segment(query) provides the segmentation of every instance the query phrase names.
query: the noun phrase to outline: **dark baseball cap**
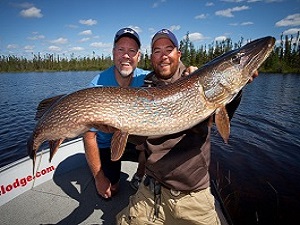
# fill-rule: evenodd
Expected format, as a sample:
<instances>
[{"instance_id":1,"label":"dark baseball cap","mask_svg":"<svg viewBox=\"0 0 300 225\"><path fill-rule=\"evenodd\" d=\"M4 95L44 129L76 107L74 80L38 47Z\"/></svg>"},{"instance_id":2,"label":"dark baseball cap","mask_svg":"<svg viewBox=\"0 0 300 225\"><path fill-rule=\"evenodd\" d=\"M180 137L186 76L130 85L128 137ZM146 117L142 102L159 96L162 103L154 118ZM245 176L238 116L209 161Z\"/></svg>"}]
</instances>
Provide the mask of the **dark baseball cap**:
<instances>
[{"instance_id":1,"label":"dark baseball cap","mask_svg":"<svg viewBox=\"0 0 300 225\"><path fill-rule=\"evenodd\" d=\"M138 33L132 29L130 28L123 28L119 30L116 34L114 39L114 43L118 42L119 39L123 37L129 37L135 40L137 43L140 49L141 44Z\"/></svg>"},{"instance_id":2,"label":"dark baseball cap","mask_svg":"<svg viewBox=\"0 0 300 225\"><path fill-rule=\"evenodd\" d=\"M167 38L172 42L174 46L178 48L178 41L176 37L170 30L166 29L163 29L159 31L153 36L151 44L151 48L153 48L153 44L156 43L154 42L161 38Z\"/></svg>"}]
</instances>

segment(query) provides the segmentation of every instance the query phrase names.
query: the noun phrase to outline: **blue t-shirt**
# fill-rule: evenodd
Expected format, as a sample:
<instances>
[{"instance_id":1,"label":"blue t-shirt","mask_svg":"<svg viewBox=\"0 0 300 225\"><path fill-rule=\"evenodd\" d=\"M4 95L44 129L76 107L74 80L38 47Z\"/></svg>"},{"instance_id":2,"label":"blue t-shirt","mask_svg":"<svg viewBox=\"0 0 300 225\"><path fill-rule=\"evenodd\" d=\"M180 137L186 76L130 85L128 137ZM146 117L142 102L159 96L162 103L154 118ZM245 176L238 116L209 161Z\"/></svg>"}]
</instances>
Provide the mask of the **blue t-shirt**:
<instances>
[{"instance_id":1,"label":"blue t-shirt","mask_svg":"<svg viewBox=\"0 0 300 225\"><path fill-rule=\"evenodd\" d=\"M105 70L94 77L89 86L89 87L104 86L119 86L115 78L114 71L115 67L113 66ZM113 135L113 134L109 133L105 133L92 128L91 131L97 131L97 139L98 147L101 148L109 148L111 144L111 139ZM133 79L130 86L134 87L138 87L143 85L144 84L144 80L145 76L151 71L140 69L141 68L136 68L133 75Z\"/></svg>"}]
</instances>

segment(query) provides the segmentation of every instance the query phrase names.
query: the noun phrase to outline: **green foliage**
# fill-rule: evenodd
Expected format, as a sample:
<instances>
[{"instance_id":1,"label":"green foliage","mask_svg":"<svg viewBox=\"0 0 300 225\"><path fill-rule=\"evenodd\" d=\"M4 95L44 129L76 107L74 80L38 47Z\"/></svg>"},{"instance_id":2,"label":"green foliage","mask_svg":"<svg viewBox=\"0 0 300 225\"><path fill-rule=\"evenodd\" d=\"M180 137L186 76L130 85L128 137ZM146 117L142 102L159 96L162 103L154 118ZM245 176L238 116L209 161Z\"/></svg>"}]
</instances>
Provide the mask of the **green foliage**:
<instances>
[{"instance_id":1,"label":"green foliage","mask_svg":"<svg viewBox=\"0 0 300 225\"><path fill-rule=\"evenodd\" d=\"M111 57L104 57L104 56L96 58L95 57L89 58L90 57L79 58L75 58L71 57L71 59L63 58L58 55L55 58L53 54L48 54L42 57L38 54L39 55L33 55L33 59L29 60L25 58L20 58L13 56L0 56L0 72L18 72L41 71L87 71L92 70L94 71L99 70L103 70L109 67L114 64Z\"/></svg>"},{"instance_id":2,"label":"green foliage","mask_svg":"<svg viewBox=\"0 0 300 225\"><path fill-rule=\"evenodd\" d=\"M95 57L93 53L93 58L86 57L82 58L76 58L72 56L70 59L58 55L48 54L41 56L39 52L37 55L33 55L32 61L22 57L10 56L0 56L0 72L16 72L39 71L74 71L103 70L113 65L112 57ZM268 58L259 69L260 72L279 73L300 73L300 35L299 31L295 38L292 34L290 37L281 35L280 45L275 47L269 58ZM243 37L238 43L233 44L230 38L220 41L216 41L207 45L202 45L196 49L189 38L189 33L187 32L186 37L180 41L180 50L182 54L181 60L186 65L191 65L200 67L214 58L231 50L241 47L244 41ZM150 56L146 50L146 53L142 55L138 65L141 68L151 70L152 68Z\"/></svg>"},{"instance_id":3,"label":"green foliage","mask_svg":"<svg viewBox=\"0 0 300 225\"><path fill-rule=\"evenodd\" d=\"M141 55L140 62L139 60L138 67L141 68L142 68L146 70L152 70L152 67L150 57L148 54L147 50L146 49L146 53Z\"/></svg>"},{"instance_id":4,"label":"green foliage","mask_svg":"<svg viewBox=\"0 0 300 225\"><path fill-rule=\"evenodd\" d=\"M280 46L276 46L271 54L262 65L259 70L260 72L277 73L300 73L300 37L299 32L296 37L281 36L281 42ZM205 45L200 46L198 49L195 49L193 43L189 39L189 33L187 33L185 38L180 43L180 49L182 53L181 59L185 65L191 65L195 66L200 67L214 58L231 50L236 49L241 47L243 42L243 38L237 43L233 44L231 39L229 38L219 42L219 41L214 42L208 45L208 47Z\"/></svg>"}]
</instances>

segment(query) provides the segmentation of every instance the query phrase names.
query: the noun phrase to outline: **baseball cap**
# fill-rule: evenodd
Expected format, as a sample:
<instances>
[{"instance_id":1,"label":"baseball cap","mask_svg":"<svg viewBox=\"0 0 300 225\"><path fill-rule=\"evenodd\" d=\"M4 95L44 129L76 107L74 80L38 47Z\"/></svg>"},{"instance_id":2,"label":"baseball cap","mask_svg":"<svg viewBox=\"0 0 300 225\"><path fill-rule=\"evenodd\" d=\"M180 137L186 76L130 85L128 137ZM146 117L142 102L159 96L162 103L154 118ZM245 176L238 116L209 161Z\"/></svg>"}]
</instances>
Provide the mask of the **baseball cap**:
<instances>
[{"instance_id":1,"label":"baseball cap","mask_svg":"<svg viewBox=\"0 0 300 225\"><path fill-rule=\"evenodd\" d=\"M130 28L123 28L119 30L116 34L114 39L114 43L118 42L119 39L123 37L129 37L134 39L137 43L140 49L141 44L138 33L132 29Z\"/></svg>"},{"instance_id":2,"label":"baseball cap","mask_svg":"<svg viewBox=\"0 0 300 225\"><path fill-rule=\"evenodd\" d=\"M152 40L151 45L153 48L153 44L156 43L154 42L161 38L168 38L174 45L174 46L178 48L178 41L176 37L170 30L166 29L163 29L159 31L153 36Z\"/></svg>"}]
</instances>

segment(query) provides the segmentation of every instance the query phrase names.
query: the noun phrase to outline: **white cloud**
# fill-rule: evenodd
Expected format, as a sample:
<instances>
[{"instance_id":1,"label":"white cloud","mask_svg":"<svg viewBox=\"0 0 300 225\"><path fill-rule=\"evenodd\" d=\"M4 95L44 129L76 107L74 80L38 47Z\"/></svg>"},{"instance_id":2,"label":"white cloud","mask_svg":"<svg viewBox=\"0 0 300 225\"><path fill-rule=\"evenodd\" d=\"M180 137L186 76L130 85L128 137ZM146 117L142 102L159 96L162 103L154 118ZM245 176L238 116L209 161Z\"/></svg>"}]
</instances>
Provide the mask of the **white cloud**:
<instances>
[{"instance_id":1,"label":"white cloud","mask_svg":"<svg viewBox=\"0 0 300 225\"><path fill-rule=\"evenodd\" d=\"M87 30L80 32L79 35L92 35L92 31L90 30Z\"/></svg>"},{"instance_id":2,"label":"white cloud","mask_svg":"<svg viewBox=\"0 0 300 225\"><path fill-rule=\"evenodd\" d=\"M250 22L245 22L241 23L242 26L253 25L255 23L248 21Z\"/></svg>"},{"instance_id":3,"label":"white cloud","mask_svg":"<svg viewBox=\"0 0 300 225\"><path fill-rule=\"evenodd\" d=\"M209 7L211 6L214 6L214 3L212 2L208 2L204 5Z\"/></svg>"},{"instance_id":4,"label":"white cloud","mask_svg":"<svg viewBox=\"0 0 300 225\"><path fill-rule=\"evenodd\" d=\"M190 33L189 36L189 40L192 42L197 41L201 41L209 38L207 36L206 38L203 34L196 32L194 33ZM183 38L184 39L186 38L186 34Z\"/></svg>"},{"instance_id":5,"label":"white cloud","mask_svg":"<svg viewBox=\"0 0 300 225\"><path fill-rule=\"evenodd\" d=\"M151 27L152 28L148 28L148 31L151 33L155 33L157 31L155 29Z\"/></svg>"},{"instance_id":6,"label":"white cloud","mask_svg":"<svg viewBox=\"0 0 300 225\"><path fill-rule=\"evenodd\" d=\"M132 25L127 26L132 29L138 33L141 33L142 31L142 29L140 27Z\"/></svg>"},{"instance_id":7,"label":"white cloud","mask_svg":"<svg viewBox=\"0 0 300 225\"><path fill-rule=\"evenodd\" d=\"M50 42L54 44L64 44L68 43L68 39L64 38L63 39L62 37L51 41Z\"/></svg>"},{"instance_id":8,"label":"white cloud","mask_svg":"<svg viewBox=\"0 0 300 225\"><path fill-rule=\"evenodd\" d=\"M87 20L79 20L80 25L81 24L90 26L95 25L97 24L97 20L89 19Z\"/></svg>"},{"instance_id":9,"label":"white cloud","mask_svg":"<svg viewBox=\"0 0 300 225\"><path fill-rule=\"evenodd\" d=\"M166 2L166 0L158 0L160 1L155 1L157 2L153 3L152 8L156 8L162 3Z\"/></svg>"},{"instance_id":10,"label":"white cloud","mask_svg":"<svg viewBox=\"0 0 300 225\"><path fill-rule=\"evenodd\" d=\"M228 25L233 26L244 26L253 25L254 23L249 21L249 22L235 23L231 23Z\"/></svg>"},{"instance_id":11,"label":"white cloud","mask_svg":"<svg viewBox=\"0 0 300 225\"><path fill-rule=\"evenodd\" d=\"M296 33L300 32L300 28L291 28L293 29L289 29L283 32L283 35L289 35L298 34Z\"/></svg>"},{"instance_id":12,"label":"white cloud","mask_svg":"<svg viewBox=\"0 0 300 225\"><path fill-rule=\"evenodd\" d=\"M7 44L7 49L14 49L18 48L18 45L16 44L9 44L8 46Z\"/></svg>"},{"instance_id":13,"label":"white cloud","mask_svg":"<svg viewBox=\"0 0 300 225\"><path fill-rule=\"evenodd\" d=\"M109 44L101 42L94 42L89 45L92 47L101 48L106 47L104 48L108 47L111 47L111 44Z\"/></svg>"},{"instance_id":14,"label":"white cloud","mask_svg":"<svg viewBox=\"0 0 300 225\"><path fill-rule=\"evenodd\" d=\"M36 35L32 37L28 37L27 39L32 40L38 40L43 39L46 37L43 35Z\"/></svg>"},{"instance_id":15,"label":"white cloud","mask_svg":"<svg viewBox=\"0 0 300 225\"><path fill-rule=\"evenodd\" d=\"M32 7L27 9L21 10L20 14L22 17L29 18L39 18L43 17L43 14L41 14L41 9L39 9L35 7Z\"/></svg>"},{"instance_id":16,"label":"white cloud","mask_svg":"<svg viewBox=\"0 0 300 225\"><path fill-rule=\"evenodd\" d=\"M209 14L201 14L194 17L196 19L206 19L208 15Z\"/></svg>"},{"instance_id":17,"label":"white cloud","mask_svg":"<svg viewBox=\"0 0 300 225\"><path fill-rule=\"evenodd\" d=\"M61 48L57 46L51 45L53 46L49 46L48 49L48 50L52 51L57 52L61 51Z\"/></svg>"},{"instance_id":18,"label":"white cloud","mask_svg":"<svg viewBox=\"0 0 300 225\"><path fill-rule=\"evenodd\" d=\"M87 38L83 38L78 41L80 42L86 42L90 40L90 38L86 37Z\"/></svg>"},{"instance_id":19,"label":"white cloud","mask_svg":"<svg viewBox=\"0 0 300 225\"><path fill-rule=\"evenodd\" d=\"M228 38L225 36L219 36L215 38L215 42L216 41L220 42L225 40Z\"/></svg>"},{"instance_id":20,"label":"white cloud","mask_svg":"<svg viewBox=\"0 0 300 225\"><path fill-rule=\"evenodd\" d=\"M285 1L283 0L266 0L267 3L280 2Z\"/></svg>"},{"instance_id":21,"label":"white cloud","mask_svg":"<svg viewBox=\"0 0 300 225\"><path fill-rule=\"evenodd\" d=\"M222 0L220 1L226 2L235 3L239 3L244 1L246 0Z\"/></svg>"},{"instance_id":22,"label":"white cloud","mask_svg":"<svg viewBox=\"0 0 300 225\"><path fill-rule=\"evenodd\" d=\"M79 47L74 47L70 48L70 51L83 51L84 49L85 48L81 47L77 46Z\"/></svg>"},{"instance_id":23,"label":"white cloud","mask_svg":"<svg viewBox=\"0 0 300 225\"><path fill-rule=\"evenodd\" d=\"M25 53L26 52L32 52L34 50L35 46L33 45L28 45L24 46Z\"/></svg>"},{"instance_id":24,"label":"white cloud","mask_svg":"<svg viewBox=\"0 0 300 225\"><path fill-rule=\"evenodd\" d=\"M234 17L233 12L236 12L245 10L249 9L249 7L244 5L244 6L237 7L225 9L226 10L220 10L215 12L215 15L223 17Z\"/></svg>"},{"instance_id":25,"label":"white cloud","mask_svg":"<svg viewBox=\"0 0 300 225\"><path fill-rule=\"evenodd\" d=\"M72 29L74 29L78 28L78 26L73 24L69 24L65 26Z\"/></svg>"},{"instance_id":26,"label":"white cloud","mask_svg":"<svg viewBox=\"0 0 300 225\"><path fill-rule=\"evenodd\" d=\"M300 24L300 13L297 14L289 15L285 18L277 22L276 22L275 26L277 27L288 26L299 26Z\"/></svg>"},{"instance_id":27,"label":"white cloud","mask_svg":"<svg viewBox=\"0 0 300 225\"><path fill-rule=\"evenodd\" d=\"M173 31L180 30L181 26L179 25L173 25L168 29L171 31Z\"/></svg>"}]
</instances>

